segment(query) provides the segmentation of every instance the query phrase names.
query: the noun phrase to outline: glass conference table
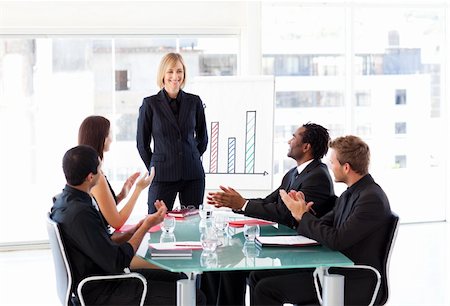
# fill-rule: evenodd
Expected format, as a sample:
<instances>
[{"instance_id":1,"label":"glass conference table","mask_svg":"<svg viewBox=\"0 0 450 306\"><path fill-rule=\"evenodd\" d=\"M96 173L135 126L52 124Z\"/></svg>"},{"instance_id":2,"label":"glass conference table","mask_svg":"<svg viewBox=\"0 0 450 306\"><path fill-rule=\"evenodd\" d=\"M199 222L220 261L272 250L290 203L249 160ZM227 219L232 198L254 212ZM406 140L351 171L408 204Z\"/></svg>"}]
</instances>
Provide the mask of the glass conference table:
<instances>
[{"instance_id":1,"label":"glass conference table","mask_svg":"<svg viewBox=\"0 0 450 306\"><path fill-rule=\"evenodd\" d=\"M177 305L181 306L190 305L195 305L195 291L196 277L203 272L210 271L262 270L277 269L318 268L336 266L350 266L354 263L341 253L329 249L323 246L297 247L259 247L252 243L246 242L242 232L236 231L230 228L228 234L219 238L221 244L213 254L198 250L192 250L192 257L174 258L160 258L152 257L149 248L149 243L159 243L161 236L161 231L149 234L149 237L144 239L138 251L137 255L149 262L166 270L174 272L184 272L189 279L177 281ZM188 217L183 220L177 220L174 235L177 242L188 241L199 241L201 235L199 226L203 223L198 215ZM294 235L295 231L282 225L275 227L271 225L261 226L261 235Z\"/></svg>"}]
</instances>

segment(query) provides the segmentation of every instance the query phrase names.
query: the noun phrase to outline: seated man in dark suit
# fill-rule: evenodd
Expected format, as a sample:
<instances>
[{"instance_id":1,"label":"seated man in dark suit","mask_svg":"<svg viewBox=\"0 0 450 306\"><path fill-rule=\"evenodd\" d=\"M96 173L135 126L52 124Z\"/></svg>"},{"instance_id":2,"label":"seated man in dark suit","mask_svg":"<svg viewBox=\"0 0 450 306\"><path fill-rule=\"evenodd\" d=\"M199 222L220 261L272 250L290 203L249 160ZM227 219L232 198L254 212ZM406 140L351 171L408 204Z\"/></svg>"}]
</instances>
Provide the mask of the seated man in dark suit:
<instances>
[{"instance_id":1,"label":"seated man in dark suit","mask_svg":"<svg viewBox=\"0 0 450 306\"><path fill-rule=\"evenodd\" d=\"M391 213L389 202L385 193L368 172L370 154L368 145L356 136L338 137L330 143L331 152L330 156L331 168L334 174L336 182L343 182L349 187L338 199L333 210L320 219L313 215L310 209L313 204L305 199L305 195L301 192L292 191L288 193L280 189L280 196L295 219L298 223L297 230L299 234L316 240L328 248L342 252L356 264L369 265L382 272L382 259L377 255L385 240L388 232ZM284 303L291 303L300 305L319 304L315 291L311 269L297 269L288 271L275 270L267 271L255 271L250 274L249 281L252 305L280 305ZM369 303L375 280L366 271L341 269L329 272L345 275L345 305L365 305Z\"/></svg>"},{"instance_id":2,"label":"seated man in dark suit","mask_svg":"<svg viewBox=\"0 0 450 306\"><path fill-rule=\"evenodd\" d=\"M327 167L321 160L328 150L329 135L327 129L319 125L312 123L307 123L297 129L293 136L288 142L290 147L287 155L296 161L297 166L288 171L283 178L280 186L264 199L245 199L237 192L233 188L221 186L222 191L216 192L210 192L208 196L208 203L220 207L228 207L247 216L259 218L280 223L292 228L297 226L297 222L286 207L282 202L279 193L279 189L301 191L305 194L306 200L314 203L310 211L318 217L320 217L328 212L333 208L335 197L333 183Z\"/></svg>"},{"instance_id":3,"label":"seated man in dark suit","mask_svg":"<svg viewBox=\"0 0 450 306\"><path fill-rule=\"evenodd\" d=\"M101 164L96 150L89 146L81 145L67 151L63 159L63 169L67 183L61 194L56 197L50 214L51 219L58 223L72 270L73 285L72 290L76 294L76 289L81 280L88 276L121 273L128 267L144 236L151 227L163 221L167 209L163 201L156 201L157 211L139 222L134 229L127 233L110 235L100 215L94 199L90 195L91 188L96 184L101 173ZM83 295L87 305L127 305L139 303L143 284L132 280L125 281L105 281L93 282L84 286ZM176 281L186 276L162 270L144 269L135 270L142 274L147 280L149 287L145 301L145 305L174 305L176 301Z\"/></svg>"},{"instance_id":4,"label":"seated man in dark suit","mask_svg":"<svg viewBox=\"0 0 450 306\"><path fill-rule=\"evenodd\" d=\"M317 124L307 123L297 129L288 143L290 148L287 155L296 161L297 166L288 171L279 187L264 199L245 199L232 188L220 187L222 191L209 193L208 198L208 203L220 207L230 207L236 212L245 214L247 216L259 218L276 222L295 229L298 223L284 204L279 195L280 189L302 191L305 195L306 199L314 203L310 210L318 219L333 208L336 198L332 180L327 166L321 160L327 152L330 138L327 129ZM247 272L243 271L222 273L208 273L204 273L202 280L202 288L206 295L208 304L215 304L217 296L217 305L244 305Z\"/></svg>"}]
</instances>

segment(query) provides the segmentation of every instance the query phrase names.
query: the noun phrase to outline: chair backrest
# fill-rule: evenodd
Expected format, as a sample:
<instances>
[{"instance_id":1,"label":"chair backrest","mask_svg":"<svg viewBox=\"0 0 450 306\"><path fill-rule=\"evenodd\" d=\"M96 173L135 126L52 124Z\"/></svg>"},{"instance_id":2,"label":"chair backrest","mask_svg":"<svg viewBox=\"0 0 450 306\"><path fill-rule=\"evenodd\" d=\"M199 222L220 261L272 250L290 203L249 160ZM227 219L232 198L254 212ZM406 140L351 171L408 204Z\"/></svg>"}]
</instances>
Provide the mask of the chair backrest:
<instances>
[{"instance_id":1,"label":"chair backrest","mask_svg":"<svg viewBox=\"0 0 450 306\"><path fill-rule=\"evenodd\" d=\"M383 266L383 271L380 271L382 278L380 293L377 299L376 304L380 305L384 305L387 301L389 296L389 270L390 260L393 249L397 235L398 230L399 226L399 217L396 213L392 212L389 229L387 233L385 249L382 260Z\"/></svg>"},{"instance_id":2,"label":"chair backrest","mask_svg":"<svg viewBox=\"0 0 450 306\"><path fill-rule=\"evenodd\" d=\"M59 298L62 305L71 305L71 293L72 279L70 271L70 268L65 251L64 246L57 223L50 218L50 212L47 215L47 228L49 239L50 244L53 256L56 276L56 280L57 292Z\"/></svg>"}]
</instances>

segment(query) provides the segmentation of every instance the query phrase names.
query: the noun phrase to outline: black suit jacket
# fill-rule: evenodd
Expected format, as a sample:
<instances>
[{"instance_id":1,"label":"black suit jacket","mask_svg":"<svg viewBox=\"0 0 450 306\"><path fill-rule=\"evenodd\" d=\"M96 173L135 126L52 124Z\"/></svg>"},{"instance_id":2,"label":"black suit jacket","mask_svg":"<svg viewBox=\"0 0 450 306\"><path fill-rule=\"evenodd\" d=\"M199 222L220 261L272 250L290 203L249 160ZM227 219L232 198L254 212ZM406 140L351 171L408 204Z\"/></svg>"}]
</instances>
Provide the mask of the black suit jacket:
<instances>
[{"instance_id":1,"label":"black suit jacket","mask_svg":"<svg viewBox=\"0 0 450 306\"><path fill-rule=\"evenodd\" d=\"M333 208L336 199L332 180L327 166L319 160L313 160L298 176L294 183L290 186L289 190L295 190L302 191L305 195L306 201L314 201L313 208L319 218ZM274 191L264 199L250 199L245 209L245 215L272 221L283 224L290 227L296 227L297 223L286 206L282 201L278 191L281 189L287 190L294 171L297 171L297 166L289 171L283 178L281 185Z\"/></svg>"},{"instance_id":2,"label":"black suit jacket","mask_svg":"<svg viewBox=\"0 0 450 306\"><path fill-rule=\"evenodd\" d=\"M168 182L173 181L198 179L205 176L201 158L206 149L208 140L206 123L203 104L199 96L180 91L180 105L178 121L170 108L162 89L158 94L144 98L140 108L137 126L137 148L142 159L148 169L153 165L155 168L155 181ZM152 151L150 145L153 139L154 151Z\"/></svg>"},{"instance_id":3,"label":"black suit jacket","mask_svg":"<svg viewBox=\"0 0 450 306\"><path fill-rule=\"evenodd\" d=\"M379 185L375 183L372 176L368 174L344 192L338 200L333 210L319 219L309 213L305 213L299 223L297 230L299 234L309 237L334 250L342 252L356 264L369 265L382 272L385 239L389 236L391 211L389 202L386 195ZM362 297L369 296L371 277L364 276L367 272L347 272L348 270L342 269L336 273L345 275L347 284L347 277L360 279L352 283L353 295L357 292ZM345 196L350 192L349 198Z\"/></svg>"}]
</instances>

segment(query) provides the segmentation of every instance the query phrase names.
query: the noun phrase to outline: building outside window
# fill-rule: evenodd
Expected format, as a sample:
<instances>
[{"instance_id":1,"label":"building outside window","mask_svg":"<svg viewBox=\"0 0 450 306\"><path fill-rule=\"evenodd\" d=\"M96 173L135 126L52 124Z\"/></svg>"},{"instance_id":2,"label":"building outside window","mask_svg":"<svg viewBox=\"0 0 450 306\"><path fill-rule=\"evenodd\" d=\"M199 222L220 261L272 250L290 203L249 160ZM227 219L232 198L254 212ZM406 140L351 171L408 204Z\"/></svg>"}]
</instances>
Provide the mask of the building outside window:
<instances>
[{"instance_id":1,"label":"building outside window","mask_svg":"<svg viewBox=\"0 0 450 306\"><path fill-rule=\"evenodd\" d=\"M395 125L395 134L406 134L407 132L407 123L405 122L396 122Z\"/></svg>"},{"instance_id":2,"label":"building outside window","mask_svg":"<svg viewBox=\"0 0 450 306\"><path fill-rule=\"evenodd\" d=\"M128 71L126 70L116 70L115 73L115 90L118 91L129 90L130 88L128 75Z\"/></svg>"},{"instance_id":3,"label":"building outside window","mask_svg":"<svg viewBox=\"0 0 450 306\"><path fill-rule=\"evenodd\" d=\"M355 97L356 102L356 106L362 106L360 107L366 106L370 106L371 104L371 96L369 92L363 91L359 91L361 92L356 92Z\"/></svg>"},{"instance_id":4,"label":"building outside window","mask_svg":"<svg viewBox=\"0 0 450 306\"><path fill-rule=\"evenodd\" d=\"M395 158L395 168L406 168L407 166L407 156L405 155L396 155Z\"/></svg>"},{"instance_id":5,"label":"building outside window","mask_svg":"<svg viewBox=\"0 0 450 306\"><path fill-rule=\"evenodd\" d=\"M432 189L446 190L445 167L444 161L445 143L437 142L421 150L415 150L427 136L444 126L442 92L442 80L445 18L445 7L405 7L366 6L362 4L345 5L328 3L324 5L292 3L265 2L262 6L262 72L275 76L276 91L275 118L276 126L296 127L306 122L316 122L328 128L332 137L355 133L369 143L372 153L371 172L389 194L392 208L400 214L404 222L416 221L441 220L445 218L445 193L433 194L433 209L425 213L408 192L417 182L412 173L423 173L427 176L439 178L439 187L427 186ZM284 174L293 165L285 159L288 131L284 134L276 132L274 157L278 162L273 182L279 182ZM397 153L400 149L405 152L401 156Z\"/></svg>"},{"instance_id":6,"label":"building outside window","mask_svg":"<svg viewBox=\"0 0 450 306\"><path fill-rule=\"evenodd\" d=\"M406 90L404 89L397 89L395 93L395 104L398 105L405 105L406 103Z\"/></svg>"}]
</instances>

